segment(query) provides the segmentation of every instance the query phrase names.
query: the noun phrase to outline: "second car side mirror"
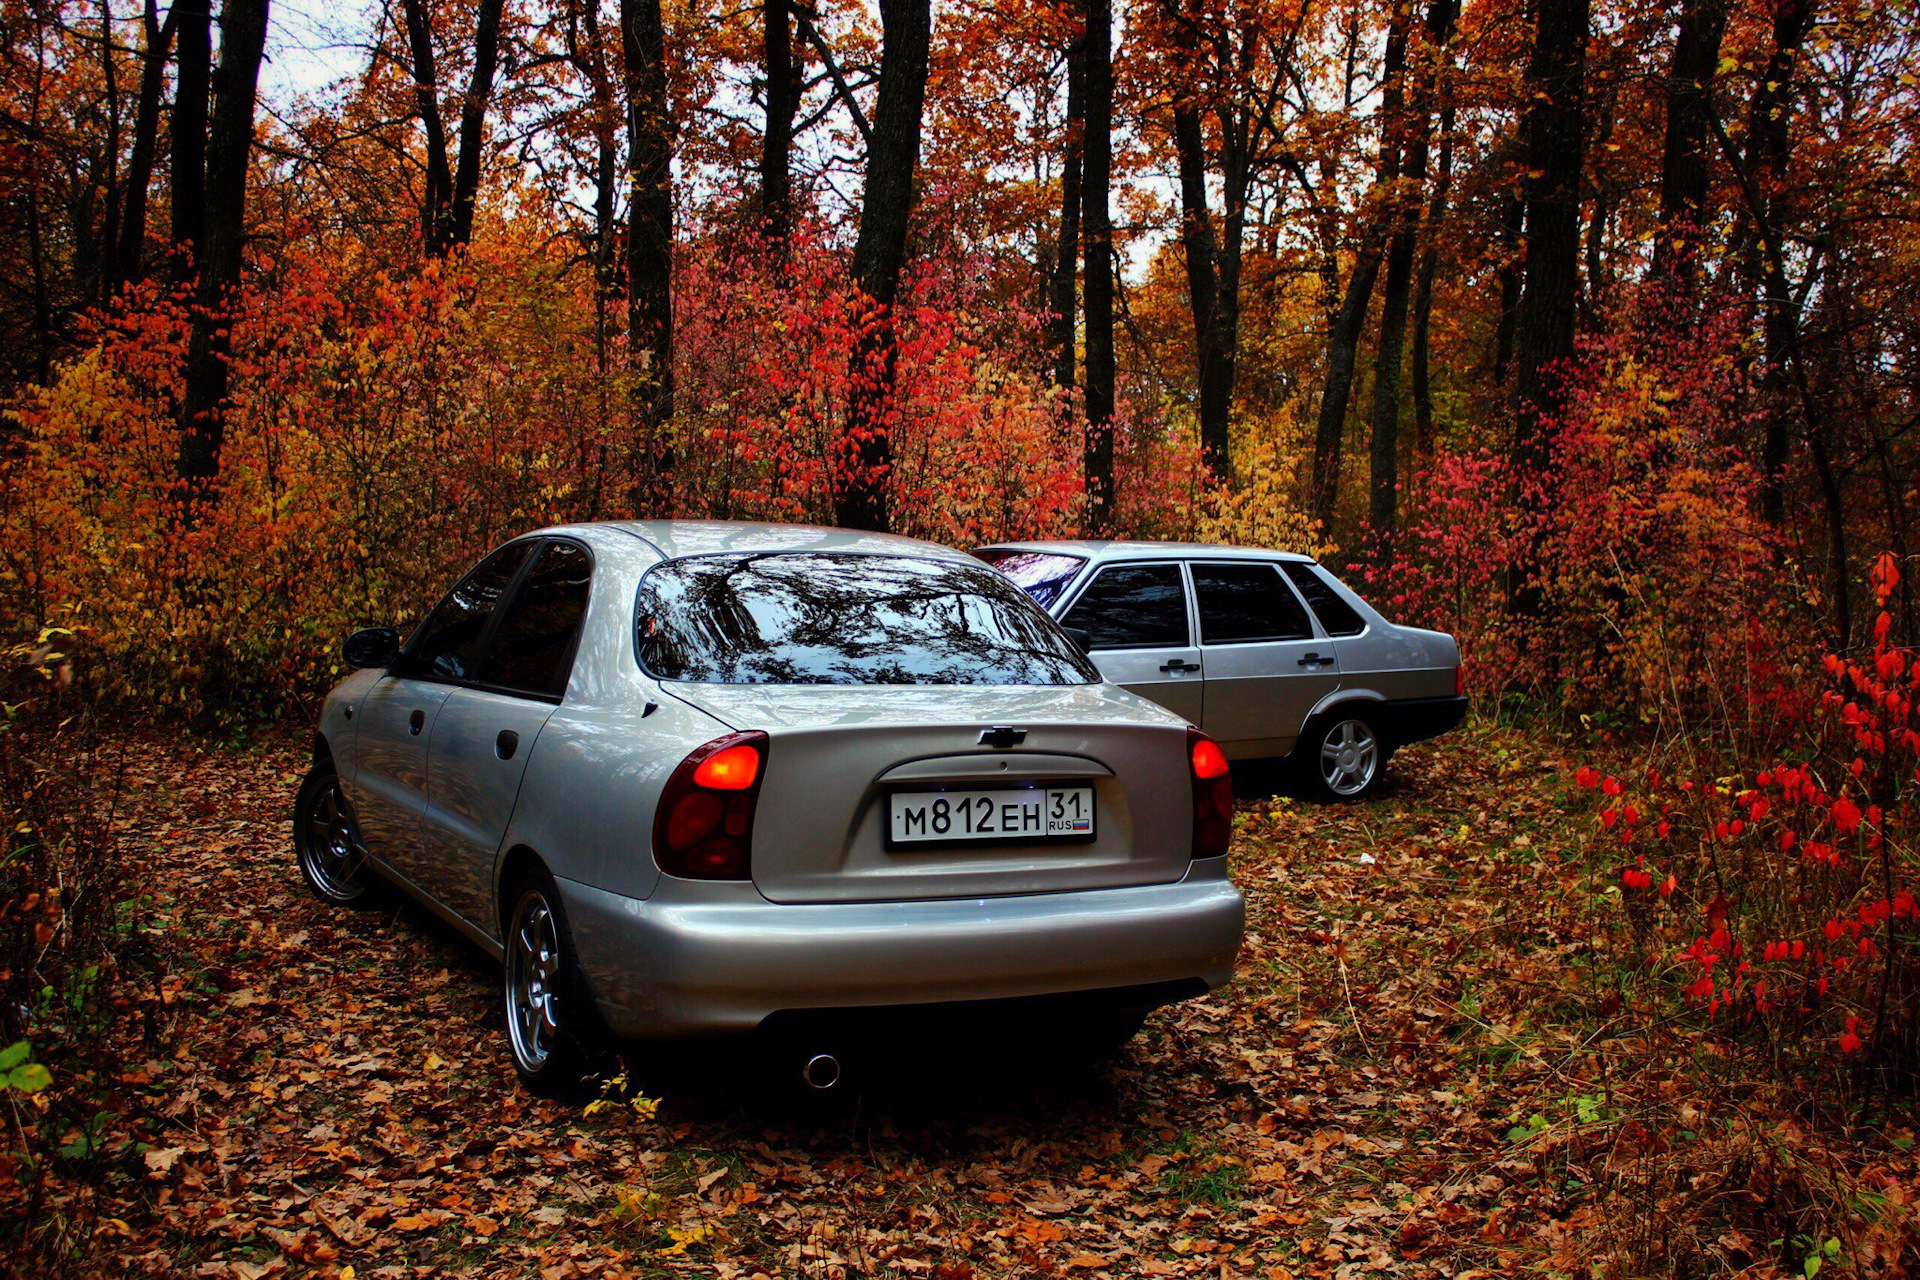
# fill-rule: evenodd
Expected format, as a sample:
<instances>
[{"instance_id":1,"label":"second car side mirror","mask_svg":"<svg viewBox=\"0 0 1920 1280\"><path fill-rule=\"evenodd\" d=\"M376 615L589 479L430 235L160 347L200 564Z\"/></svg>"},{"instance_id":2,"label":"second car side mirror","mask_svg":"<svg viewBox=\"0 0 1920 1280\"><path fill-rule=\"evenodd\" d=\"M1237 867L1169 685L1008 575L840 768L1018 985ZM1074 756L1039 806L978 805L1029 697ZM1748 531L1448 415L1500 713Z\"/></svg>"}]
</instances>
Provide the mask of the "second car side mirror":
<instances>
[{"instance_id":1,"label":"second car side mirror","mask_svg":"<svg viewBox=\"0 0 1920 1280\"><path fill-rule=\"evenodd\" d=\"M1063 631L1083 655L1091 654L1091 634L1088 629L1076 627L1062 627Z\"/></svg>"},{"instance_id":2,"label":"second car side mirror","mask_svg":"<svg viewBox=\"0 0 1920 1280\"><path fill-rule=\"evenodd\" d=\"M358 668L386 668L392 665L399 655L400 642L398 632L391 627L373 627L352 632L343 644L342 655L348 665Z\"/></svg>"}]
</instances>

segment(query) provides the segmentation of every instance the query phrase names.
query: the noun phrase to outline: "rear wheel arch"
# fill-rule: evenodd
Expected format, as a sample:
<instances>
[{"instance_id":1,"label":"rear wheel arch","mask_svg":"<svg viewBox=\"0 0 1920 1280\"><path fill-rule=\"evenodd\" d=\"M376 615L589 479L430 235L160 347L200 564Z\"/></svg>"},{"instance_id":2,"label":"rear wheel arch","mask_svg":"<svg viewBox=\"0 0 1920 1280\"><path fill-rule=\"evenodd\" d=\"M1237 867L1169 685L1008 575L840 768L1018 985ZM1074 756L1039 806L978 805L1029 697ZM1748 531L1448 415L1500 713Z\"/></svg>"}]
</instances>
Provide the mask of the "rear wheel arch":
<instances>
[{"instance_id":1,"label":"rear wheel arch","mask_svg":"<svg viewBox=\"0 0 1920 1280\"><path fill-rule=\"evenodd\" d=\"M323 732L316 731L312 738L310 763L315 766L323 764L333 764L334 756L331 746Z\"/></svg>"},{"instance_id":2,"label":"rear wheel arch","mask_svg":"<svg viewBox=\"0 0 1920 1280\"><path fill-rule=\"evenodd\" d=\"M503 937L506 926L506 913L514 906L510 899L515 890L530 877L538 873L552 874L545 862L534 849L525 844L516 844L501 859L495 882L495 917Z\"/></svg>"}]
</instances>

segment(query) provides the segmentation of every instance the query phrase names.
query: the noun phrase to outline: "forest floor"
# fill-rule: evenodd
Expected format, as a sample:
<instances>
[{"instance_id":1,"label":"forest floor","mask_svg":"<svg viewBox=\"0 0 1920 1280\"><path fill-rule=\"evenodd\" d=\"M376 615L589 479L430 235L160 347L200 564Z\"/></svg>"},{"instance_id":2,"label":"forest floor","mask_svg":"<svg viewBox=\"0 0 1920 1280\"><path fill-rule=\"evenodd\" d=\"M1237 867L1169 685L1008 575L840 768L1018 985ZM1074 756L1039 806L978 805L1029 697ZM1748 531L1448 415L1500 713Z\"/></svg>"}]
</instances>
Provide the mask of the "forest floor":
<instances>
[{"instance_id":1,"label":"forest floor","mask_svg":"<svg viewBox=\"0 0 1920 1280\"><path fill-rule=\"evenodd\" d=\"M1562 803L1568 761L1541 739L1479 728L1399 755L1388 792L1364 806L1320 806L1282 795L1248 803L1236 841L1236 876L1249 901L1249 933L1232 988L1157 1014L1121 1058L1097 1067L1022 1062L1018 1045L986 1046L1000 1071L901 1067L826 1110L722 1073L648 1089L658 1107L539 1101L517 1088L497 1025L495 968L421 910L331 911L305 893L289 856L288 804L306 761L291 740L234 751L129 745L118 821L151 900L137 923L164 940L163 1051L126 1066L115 1108L138 1118L141 1142L110 1167L54 1181L47 1221L98 1223L70 1254L79 1270L253 1277L265 1274L891 1275L949 1280L998 1275L1472 1276L1668 1267L1684 1237L1711 1268L1769 1270L1794 1247L1700 1222L1660 1224L1658 1206L1604 1172L1637 1159L1617 998L1599 997L1587 932L1613 901L1584 864ZM1679 1104L1643 1079L1635 1116Z\"/></svg>"}]
</instances>

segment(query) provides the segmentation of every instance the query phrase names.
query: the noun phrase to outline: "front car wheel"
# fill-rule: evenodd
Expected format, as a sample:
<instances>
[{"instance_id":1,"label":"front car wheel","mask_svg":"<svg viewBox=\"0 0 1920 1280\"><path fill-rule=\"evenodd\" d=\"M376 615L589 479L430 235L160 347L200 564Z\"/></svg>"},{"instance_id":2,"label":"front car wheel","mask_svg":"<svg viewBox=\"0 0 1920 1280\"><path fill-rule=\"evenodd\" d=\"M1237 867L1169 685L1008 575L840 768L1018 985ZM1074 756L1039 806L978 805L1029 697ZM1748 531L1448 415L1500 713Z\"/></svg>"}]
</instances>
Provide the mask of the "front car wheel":
<instances>
[{"instance_id":1,"label":"front car wheel","mask_svg":"<svg viewBox=\"0 0 1920 1280\"><path fill-rule=\"evenodd\" d=\"M294 817L296 859L308 889L323 901L336 906L362 906L371 900L377 885L351 811L331 761L318 761L304 780L296 798Z\"/></svg>"}]
</instances>

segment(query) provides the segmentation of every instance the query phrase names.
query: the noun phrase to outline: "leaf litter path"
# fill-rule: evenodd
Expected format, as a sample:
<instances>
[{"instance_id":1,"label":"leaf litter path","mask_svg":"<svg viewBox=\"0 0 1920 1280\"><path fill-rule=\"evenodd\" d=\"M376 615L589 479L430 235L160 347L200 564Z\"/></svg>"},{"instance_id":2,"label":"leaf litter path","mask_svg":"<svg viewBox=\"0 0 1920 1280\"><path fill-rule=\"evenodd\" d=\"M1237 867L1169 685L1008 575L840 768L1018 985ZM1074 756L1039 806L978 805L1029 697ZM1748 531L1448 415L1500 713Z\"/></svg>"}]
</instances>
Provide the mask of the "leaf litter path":
<instances>
[{"instance_id":1,"label":"leaf litter path","mask_svg":"<svg viewBox=\"0 0 1920 1280\"><path fill-rule=\"evenodd\" d=\"M1249 934L1234 987L1156 1015L1123 1057L1095 1068L1021 1062L1017 1043L984 1047L1013 1066L982 1081L970 1072L896 1067L867 1094L826 1112L732 1079L683 1081L660 1090L657 1109L541 1102L516 1088L496 1025L496 970L466 942L416 908L340 913L307 896L290 861L287 810L305 758L291 741L231 752L128 743L119 824L172 961L161 988L174 1039L165 1059L135 1064L119 1082L143 1150L88 1188L62 1185L66 1207L108 1223L85 1249L89 1268L203 1275L627 1274L988 1276L992 1275L1449 1276L1505 1274L1566 1243L1551 1178L1506 1138L1516 1119L1565 1094L1564 1046L1519 1029L1525 1010L1552 996L1566 943L1539 902L1579 877L1540 850L1560 769L1523 740L1477 731L1401 754L1387 795L1365 806L1322 807L1283 796L1249 802L1235 843L1236 877L1249 898Z\"/></svg>"}]
</instances>

